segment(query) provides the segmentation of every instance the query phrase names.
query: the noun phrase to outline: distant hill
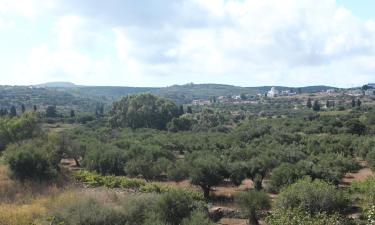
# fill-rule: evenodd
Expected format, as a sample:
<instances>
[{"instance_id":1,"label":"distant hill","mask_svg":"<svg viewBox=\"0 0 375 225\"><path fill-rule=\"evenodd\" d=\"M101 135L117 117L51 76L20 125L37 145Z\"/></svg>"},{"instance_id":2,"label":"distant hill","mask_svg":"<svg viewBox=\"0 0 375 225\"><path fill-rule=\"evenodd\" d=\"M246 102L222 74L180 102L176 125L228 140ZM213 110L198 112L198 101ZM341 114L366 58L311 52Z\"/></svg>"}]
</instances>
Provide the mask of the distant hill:
<instances>
[{"instance_id":1,"label":"distant hill","mask_svg":"<svg viewBox=\"0 0 375 225\"><path fill-rule=\"evenodd\" d=\"M153 91L153 93L172 99L179 103L186 103L190 102L195 99L207 99L211 96L220 96L237 95L244 94L255 95L259 93L263 94L270 90L273 87L280 91L289 90L293 90L297 92L306 93L314 93L334 88L335 87L323 86L318 86L296 87L271 86L251 87L242 87L229 85L215 84L194 84L190 84L182 85L175 85L168 87L157 89Z\"/></svg>"},{"instance_id":2,"label":"distant hill","mask_svg":"<svg viewBox=\"0 0 375 225\"><path fill-rule=\"evenodd\" d=\"M174 100L178 104L182 104L191 103L192 100L199 99L208 99L212 96L222 96L246 94L251 95L255 95L259 93L263 94L270 90L273 86L251 87L242 87L230 85L216 84L197 84L175 85L161 88L143 87L123 87L101 86L81 86L68 82L51 82L46 84L34 85L32 89L28 86L20 86L16 87L8 86L0 86L0 106L9 108L12 105L17 105L26 104L30 106L34 104L39 105L55 105L63 107L72 106L75 108L82 108L83 111L93 111L97 103L102 103L110 105L114 101L129 94L140 93L151 93ZM303 93L314 93L334 88L327 86L312 86L296 88L292 87L275 86L279 91L290 90Z\"/></svg>"},{"instance_id":3,"label":"distant hill","mask_svg":"<svg viewBox=\"0 0 375 225\"><path fill-rule=\"evenodd\" d=\"M52 88L66 88L77 87L80 85L77 85L71 82L49 82L45 83L36 85L33 85L33 87Z\"/></svg>"}]
</instances>

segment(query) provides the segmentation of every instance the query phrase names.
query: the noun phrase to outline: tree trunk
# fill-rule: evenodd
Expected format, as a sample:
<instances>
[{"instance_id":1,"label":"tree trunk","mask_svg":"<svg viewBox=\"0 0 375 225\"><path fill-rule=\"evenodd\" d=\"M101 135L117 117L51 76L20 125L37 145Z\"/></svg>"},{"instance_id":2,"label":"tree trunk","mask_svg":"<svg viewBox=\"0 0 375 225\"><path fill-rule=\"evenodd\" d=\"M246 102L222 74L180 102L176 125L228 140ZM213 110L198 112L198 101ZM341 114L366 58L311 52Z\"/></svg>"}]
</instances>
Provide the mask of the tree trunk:
<instances>
[{"instance_id":1,"label":"tree trunk","mask_svg":"<svg viewBox=\"0 0 375 225\"><path fill-rule=\"evenodd\" d=\"M202 187L204 194L204 198L207 200L209 200L210 188L204 187Z\"/></svg>"},{"instance_id":2,"label":"tree trunk","mask_svg":"<svg viewBox=\"0 0 375 225\"><path fill-rule=\"evenodd\" d=\"M76 167L81 167L81 166L77 158L74 157L74 162L75 160Z\"/></svg>"},{"instance_id":3,"label":"tree trunk","mask_svg":"<svg viewBox=\"0 0 375 225\"><path fill-rule=\"evenodd\" d=\"M256 213L256 211L255 210L251 210L249 213L249 225L259 225L258 219Z\"/></svg>"}]
</instances>

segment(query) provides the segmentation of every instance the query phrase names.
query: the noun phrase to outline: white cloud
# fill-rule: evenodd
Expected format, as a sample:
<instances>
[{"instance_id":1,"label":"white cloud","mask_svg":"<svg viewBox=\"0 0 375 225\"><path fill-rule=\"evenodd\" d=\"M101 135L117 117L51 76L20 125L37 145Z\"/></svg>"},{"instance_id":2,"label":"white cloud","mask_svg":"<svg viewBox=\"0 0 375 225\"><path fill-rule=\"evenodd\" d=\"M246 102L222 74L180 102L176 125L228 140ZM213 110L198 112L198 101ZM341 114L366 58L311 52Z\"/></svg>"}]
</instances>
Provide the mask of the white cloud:
<instances>
[{"instance_id":1,"label":"white cloud","mask_svg":"<svg viewBox=\"0 0 375 225\"><path fill-rule=\"evenodd\" d=\"M46 77L64 76L86 83L95 80L98 84L102 83L120 85L164 86L175 83L202 82L228 83L246 86L265 85L293 85L326 84L345 86L373 81L375 72L375 21L362 21L345 8L338 5L335 0L291 0L240 0L188 0L132 1L110 0L94 4L88 0L75 1L70 0L51 1L50 9L58 7L60 16L52 30L56 43L48 43L32 51L27 64L35 74L42 74ZM0 11L17 11L26 16L38 15L38 8L43 0L26 0L25 6L17 7L15 3L2 4L5 0L0 0ZM46 61L49 66L42 66Z\"/></svg>"},{"instance_id":2,"label":"white cloud","mask_svg":"<svg viewBox=\"0 0 375 225\"><path fill-rule=\"evenodd\" d=\"M56 6L57 0L0 0L0 13L12 13L23 16L28 18L32 18L36 16L40 13L46 10L50 10L55 8Z\"/></svg>"}]
</instances>

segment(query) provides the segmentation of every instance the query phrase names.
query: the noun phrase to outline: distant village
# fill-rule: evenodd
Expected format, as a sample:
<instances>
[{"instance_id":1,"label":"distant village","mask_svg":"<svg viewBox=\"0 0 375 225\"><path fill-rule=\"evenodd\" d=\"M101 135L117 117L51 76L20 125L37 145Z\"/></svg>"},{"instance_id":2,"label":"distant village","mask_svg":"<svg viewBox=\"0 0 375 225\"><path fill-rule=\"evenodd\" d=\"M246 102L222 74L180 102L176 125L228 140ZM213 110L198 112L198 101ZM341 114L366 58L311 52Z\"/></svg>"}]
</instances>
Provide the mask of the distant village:
<instances>
[{"instance_id":1,"label":"distant village","mask_svg":"<svg viewBox=\"0 0 375 225\"><path fill-rule=\"evenodd\" d=\"M272 87L268 92L264 93L259 93L255 95L250 95L244 93L240 95L232 95L215 97L211 97L208 99L197 99L192 101L191 105L209 105L217 103L230 104L228 103L235 104L258 103L258 101L263 99L270 98L280 98L284 97L295 96L304 93L297 92L298 89L283 90L279 90L275 87ZM370 83L359 88L339 89L330 89L315 93L316 94L328 96L341 95L351 96L356 98L363 97L375 97L375 83Z\"/></svg>"}]
</instances>

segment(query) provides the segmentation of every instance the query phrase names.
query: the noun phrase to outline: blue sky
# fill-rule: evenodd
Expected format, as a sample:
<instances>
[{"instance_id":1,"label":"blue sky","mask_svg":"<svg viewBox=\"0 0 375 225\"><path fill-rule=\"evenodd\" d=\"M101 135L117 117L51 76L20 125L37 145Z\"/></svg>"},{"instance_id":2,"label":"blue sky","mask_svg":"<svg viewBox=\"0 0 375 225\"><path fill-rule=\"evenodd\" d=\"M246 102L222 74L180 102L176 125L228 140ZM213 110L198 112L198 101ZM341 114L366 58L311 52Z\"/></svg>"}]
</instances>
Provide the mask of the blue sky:
<instances>
[{"instance_id":1,"label":"blue sky","mask_svg":"<svg viewBox=\"0 0 375 225\"><path fill-rule=\"evenodd\" d=\"M322 84L344 87L356 86L375 81L375 15L371 10L375 8L375 0L266 0L262 1L254 0L116 0L99 1L85 0L0 0L0 84L23 85L57 81L67 81L87 85L150 86L164 86L189 83L220 83L244 86L276 85L299 86Z\"/></svg>"}]
</instances>

